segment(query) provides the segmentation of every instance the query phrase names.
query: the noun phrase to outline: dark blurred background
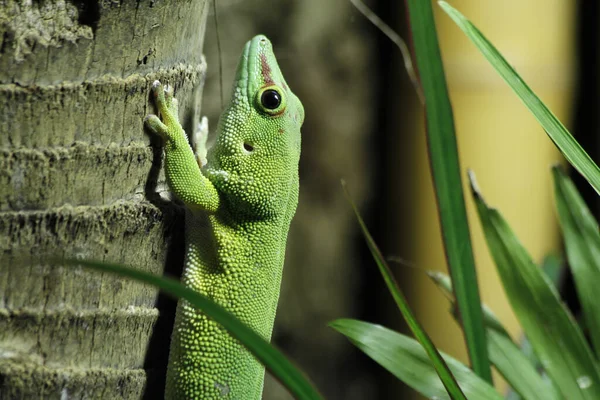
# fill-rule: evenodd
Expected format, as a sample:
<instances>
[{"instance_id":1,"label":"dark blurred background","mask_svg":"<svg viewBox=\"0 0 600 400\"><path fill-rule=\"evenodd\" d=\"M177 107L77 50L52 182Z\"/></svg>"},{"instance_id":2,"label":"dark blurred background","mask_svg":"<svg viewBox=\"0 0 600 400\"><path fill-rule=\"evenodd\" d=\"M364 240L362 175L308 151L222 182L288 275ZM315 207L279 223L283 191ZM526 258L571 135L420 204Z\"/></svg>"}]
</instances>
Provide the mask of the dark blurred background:
<instances>
[{"instance_id":1,"label":"dark blurred background","mask_svg":"<svg viewBox=\"0 0 600 400\"><path fill-rule=\"evenodd\" d=\"M422 322L443 350L466 362L461 333L447 311L448 304L422 272L425 268L446 271L429 172L423 125L423 110L408 80L399 51L346 0L252 1L219 1L218 18L225 97L242 44L254 34L264 33L271 39L286 79L306 107L306 120L303 130L300 204L289 238L287 261L274 339L308 374L329 399L375 399L408 398L415 395L327 326L328 321L342 317L357 318L405 329L362 240L339 182L343 177L386 256L404 259L414 267L393 263L394 269ZM436 6L436 19L456 121L463 170L474 168L487 200L500 209L537 262L549 253L560 254L561 244L555 216L549 167L562 160L552 144L522 104L466 38ZM497 47L596 159L599 150L597 101L598 3L591 1L567 2L458 0L451 3L473 21ZM474 216L471 201L467 199L482 295L518 340L519 326L507 304ZM210 14L205 47L209 69L202 110L215 122L220 110L218 57L214 16ZM408 26L403 1L371 1L367 4L406 39ZM597 194L581 179L575 180L597 214L599 205ZM289 398L276 382L267 381L265 399ZM506 389L500 378L495 379L501 390ZM562 290L572 298L568 285Z\"/></svg>"}]
</instances>

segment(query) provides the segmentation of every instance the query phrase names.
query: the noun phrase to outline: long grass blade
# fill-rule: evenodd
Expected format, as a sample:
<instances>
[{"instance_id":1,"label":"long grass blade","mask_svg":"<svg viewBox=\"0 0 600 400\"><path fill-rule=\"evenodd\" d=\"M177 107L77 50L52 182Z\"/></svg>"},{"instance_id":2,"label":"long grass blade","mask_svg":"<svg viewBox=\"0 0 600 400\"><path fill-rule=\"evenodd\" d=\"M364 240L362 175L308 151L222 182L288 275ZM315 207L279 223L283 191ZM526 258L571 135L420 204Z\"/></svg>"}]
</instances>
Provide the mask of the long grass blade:
<instances>
[{"instance_id":1,"label":"long grass blade","mask_svg":"<svg viewBox=\"0 0 600 400\"><path fill-rule=\"evenodd\" d=\"M562 396L558 392L551 382L545 381L535 368L510 338L492 329L487 329L490 359L493 364L500 373L516 392L519 393L524 400L561 400Z\"/></svg>"},{"instance_id":2,"label":"long grass blade","mask_svg":"<svg viewBox=\"0 0 600 400\"><path fill-rule=\"evenodd\" d=\"M476 185L473 174L471 177L471 184L476 205L487 243L509 301L544 369L550 377L564 398L571 400L591 400L600 398L600 371L596 360L581 331L568 311L560 300L559 296L553 285L544 273L534 264L529 255L498 211L487 206Z\"/></svg>"},{"instance_id":3,"label":"long grass blade","mask_svg":"<svg viewBox=\"0 0 600 400\"><path fill-rule=\"evenodd\" d=\"M464 198L457 144L454 129L454 122L437 37L431 1L406 0L417 68L425 97L428 147L431 170L437 202L444 247L460 315L460 320L473 370L486 381L492 382L491 371L487 353L486 338L480 306L480 299L475 266Z\"/></svg>"},{"instance_id":4,"label":"long grass blade","mask_svg":"<svg viewBox=\"0 0 600 400\"><path fill-rule=\"evenodd\" d=\"M563 264L561 259L557 256L553 254L548 254L541 263L540 267L551 283L558 289L562 275ZM547 374L542 369L542 365L534 351L529 340L525 335L521 335L519 342L519 347L520 351L528 362L535 367L536 370L541 371L542 380L550 385L553 385ZM510 390L506 396L506 400L521 400L521 397L514 390Z\"/></svg>"},{"instance_id":5,"label":"long grass blade","mask_svg":"<svg viewBox=\"0 0 600 400\"><path fill-rule=\"evenodd\" d=\"M357 320L339 319L328 324L344 335L354 344L379 364L398 378L427 398L443 400L451 398L447 393L431 362L422 346L415 340L381 326ZM449 356L442 353L443 358L458 381L467 398L474 400L498 400L503 399L492 386L480 378L471 370L463 364Z\"/></svg>"},{"instance_id":6,"label":"long grass blade","mask_svg":"<svg viewBox=\"0 0 600 400\"><path fill-rule=\"evenodd\" d=\"M553 173L555 189L555 195L560 223L565 240L567 256L584 314L584 318L597 358L600 354L600 303L596 297L597 292L600 281L600 231L597 223L584 201L579 194L573 183L559 166L553 168Z\"/></svg>"},{"instance_id":7,"label":"long grass blade","mask_svg":"<svg viewBox=\"0 0 600 400\"><path fill-rule=\"evenodd\" d=\"M500 75L509 85L536 118L551 139L569 162L591 185L600 195L600 169L565 127L522 79L514 69L498 51L473 24L458 11L443 0L438 3L442 8L475 45Z\"/></svg>"},{"instance_id":8,"label":"long grass blade","mask_svg":"<svg viewBox=\"0 0 600 400\"><path fill-rule=\"evenodd\" d=\"M179 299L184 299L201 310L220 324L246 347L297 399L323 399L319 393L302 373L277 349L219 305L206 297L184 286L174 279L158 276L142 271L115 264L86 260L60 260L61 263L72 266L80 266L90 269L114 274L129 278L159 288L168 294Z\"/></svg>"},{"instance_id":9,"label":"long grass blade","mask_svg":"<svg viewBox=\"0 0 600 400\"><path fill-rule=\"evenodd\" d=\"M344 182L342 181L344 192L355 214L364 237L389 291L410 329L421 344L425 350L441 380L453 400L466 400L464 395L452 374L431 340L425 331L418 322L409 306L407 301L384 258L369 232L356 206L350 197L348 193Z\"/></svg>"},{"instance_id":10,"label":"long grass blade","mask_svg":"<svg viewBox=\"0 0 600 400\"><path fill-rule=\"evenodd\" d=\"M485 304L481 304L486 328L489 359L498 371L515 391L519 393L524 400L559 400L562 398L550 382L544 380L537 371L534 364L526 357L512 340L504 327L491 310ZM431 271L427 273L434 282L450 300L452 314L456 319L456 306L449 277L443 273Z\"/></svg>"},{"instance_id":11,"label":"long grass blade","mask_svg":"<svg viewBox=\"0 0 600 400\"><path fill-rule=\"evenodd\" d=\"M456 319L457 317L456 301L452 289L452 283L448 275L438 271L426 271L429 277L438 287L451 303L451 313ZM491 328L507 336L510 336L502 324L488 306L482 303L481 305L484 321L484 325L487 329Z\"/></svg>"}]
</instances>

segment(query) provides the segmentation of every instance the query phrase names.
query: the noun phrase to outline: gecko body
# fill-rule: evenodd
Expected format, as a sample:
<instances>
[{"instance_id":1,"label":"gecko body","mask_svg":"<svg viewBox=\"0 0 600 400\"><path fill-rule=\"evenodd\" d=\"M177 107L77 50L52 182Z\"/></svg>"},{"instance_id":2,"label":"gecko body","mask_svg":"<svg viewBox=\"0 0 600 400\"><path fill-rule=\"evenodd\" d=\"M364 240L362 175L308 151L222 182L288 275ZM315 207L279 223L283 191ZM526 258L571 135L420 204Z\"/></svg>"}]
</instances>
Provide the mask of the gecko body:
<instances>
[{"instance_id":1,"label":"gecko body","mask_svg":"<svg viewBox=\"0 0 600 400\"><path fill-rule=\"evenodd\" d=\"M177 103L171 91L163 89L158 81L152 87L160 117L153 115L147 117L146 123L150 130L163 136L165 140L165 173L170 190L186 205L186 257L182 280L185 285L209 297L224 307L266 339L270 340L278 301L288 229L297 206L299 189L298 166L300 151L300 130L304 117L304 110L298 98L291 92L282 75L274 55L271 44L265 36L257 36L246 44L237 68L230 101L219 120L215 144L207 151L201 142L195 155L178 120ZM203 313L182 300L178 305L171 342L165 399L261 399L265 368L236 340ZM201 163L206 153L206 165Z\"/></svg>"}]
</instances>

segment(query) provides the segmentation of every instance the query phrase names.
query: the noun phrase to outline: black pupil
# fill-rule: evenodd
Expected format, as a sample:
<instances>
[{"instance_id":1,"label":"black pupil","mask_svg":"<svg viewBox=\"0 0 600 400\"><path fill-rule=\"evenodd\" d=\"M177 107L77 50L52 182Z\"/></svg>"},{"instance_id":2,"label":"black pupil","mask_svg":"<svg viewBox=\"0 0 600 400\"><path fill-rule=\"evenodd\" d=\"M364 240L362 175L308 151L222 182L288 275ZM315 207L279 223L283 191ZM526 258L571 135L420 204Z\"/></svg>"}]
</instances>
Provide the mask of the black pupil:
<instances>
[{"instance_id":1,"label":"black pupil","mask_svg":"<svg viewBox=\"0 0 600 400\"><path fill-rule=\"evenodd\" d=\"M271 110L278 108L281 103L281 97L279 93L275 90L270 89L272 90L267 90L262 93L261 98L261 102L264 107Z\"/></svg>"}]
</instances>

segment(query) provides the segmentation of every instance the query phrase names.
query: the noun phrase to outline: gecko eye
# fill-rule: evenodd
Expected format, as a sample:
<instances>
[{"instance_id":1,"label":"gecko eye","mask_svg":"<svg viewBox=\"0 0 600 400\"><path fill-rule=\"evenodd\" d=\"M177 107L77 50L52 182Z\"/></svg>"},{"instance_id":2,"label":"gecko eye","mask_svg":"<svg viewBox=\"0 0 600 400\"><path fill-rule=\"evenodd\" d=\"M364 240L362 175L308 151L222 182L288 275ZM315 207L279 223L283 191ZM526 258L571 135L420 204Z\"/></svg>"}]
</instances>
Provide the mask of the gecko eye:
<instances>
[{"instance_id":1,"label":"gecko eye","mask_svg":"<svg viewBox=\"0 0 600 400\"><path fill-rule=\"evenodd\" d=\"M261 96L261 103L266 109L273 110L277 109L281 103L281 96L276 90L272 89L268 89L263 92Z\"/></svg>"},{"instance_id":2,"label":"gecko eye","mask_svg":"<svg viewBox=\"0 0 600 400\"><path fill-rule=\"evenodd\" d=\"M286 99L285 94L279 86L275 85L272 85L265 87L258 91L255 98L255 103L258 110L271 116L275 117L283 114L286 108Z\"/></svg>"}]
</instances>

